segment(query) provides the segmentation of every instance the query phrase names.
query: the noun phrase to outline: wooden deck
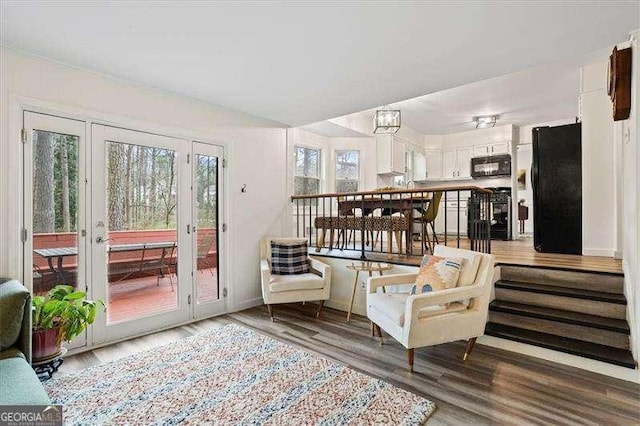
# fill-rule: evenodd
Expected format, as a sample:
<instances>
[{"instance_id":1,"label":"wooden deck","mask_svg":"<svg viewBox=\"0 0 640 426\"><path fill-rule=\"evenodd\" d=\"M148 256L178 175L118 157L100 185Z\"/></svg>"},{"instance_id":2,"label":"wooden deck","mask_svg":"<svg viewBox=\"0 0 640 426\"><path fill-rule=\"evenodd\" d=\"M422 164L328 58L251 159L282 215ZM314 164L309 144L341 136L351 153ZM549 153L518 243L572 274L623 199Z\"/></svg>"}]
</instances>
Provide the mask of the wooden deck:
<instances>
[{"instance_id":1,"label":"wooden deck","mask_svg":"<svg viewBox=\"0 0 640 426\"><path fill-rule=\"evenodd\" d=\"M524 237L517 240L509 241L492 240L491 245L491 253L495 255L498 264L520 265L601 272L622 274L622 260L606 257L543 253L536 252L533 247L533 239ZM366 252L368 260L409 265L419 265L422 255L410 256L396 254L390 255L380 252ZM360 251L322 248L318 253L313 246L309 251L311 255L337 258L360 259ZM460 240L459 247L467 250L470 246L470 240L465 238ZM455 240L449 240L446 245L457 247L459 243ZM414 241L414 252L420 253L420 244Z\"/></svg>"}]
</instances>

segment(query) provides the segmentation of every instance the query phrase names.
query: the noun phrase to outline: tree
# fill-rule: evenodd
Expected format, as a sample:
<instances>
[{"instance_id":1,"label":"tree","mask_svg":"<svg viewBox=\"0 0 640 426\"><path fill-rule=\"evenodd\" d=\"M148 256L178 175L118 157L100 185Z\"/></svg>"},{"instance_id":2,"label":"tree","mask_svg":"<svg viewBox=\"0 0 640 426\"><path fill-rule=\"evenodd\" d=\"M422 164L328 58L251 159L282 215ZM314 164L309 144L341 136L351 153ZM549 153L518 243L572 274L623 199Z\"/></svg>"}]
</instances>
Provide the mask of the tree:
<instances>
[{"instance_id":1,"label":"tree","mask_svg":"<svg viewBox=\"0 0 640 426\"><path fill-rule=\"evenodd\" d=\"M60 157L61 188L62 221L62 232L70 232L71 228L70 211L70 195L69 178L68 155L66 135L57 139L59 145Z\"/></svg>"},{"instance_id":2,"label":"tree","mask_svg":"<svg viewBox=\"0 0 640 426\"><path fill-rule=\"evenodd\" d=\"M126 166L124 147L121 143L112 142L108 144L108 165L107 188L108 193L107 200L109 219L109 229L114 231L123 229L124 219L124 207L126 199L126 195L124 191L123 178Z\"/></svg>"},{"instance_id":3,"label":"tree","mask_svg":"<svg viewBox=\"0 0 640 426\"><path fill-rule=\"evenodd\" d=\"M33 143L33 233L55 233L54 187L54 146L53 142L54 134L48 132L36 131Z\"/></svg>"}]
</instances>

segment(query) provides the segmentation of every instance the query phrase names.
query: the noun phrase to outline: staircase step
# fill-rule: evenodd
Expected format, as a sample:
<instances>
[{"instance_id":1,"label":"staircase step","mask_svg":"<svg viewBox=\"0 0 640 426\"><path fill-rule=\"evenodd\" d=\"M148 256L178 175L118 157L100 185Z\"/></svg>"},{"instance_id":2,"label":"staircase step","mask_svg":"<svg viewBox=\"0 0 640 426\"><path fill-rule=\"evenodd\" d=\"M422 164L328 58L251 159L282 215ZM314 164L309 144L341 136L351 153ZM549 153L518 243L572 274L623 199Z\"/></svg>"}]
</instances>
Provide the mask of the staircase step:
<instances>
[{"instance_id":1,"label":"staircase step","mask_svg":"<svg viewBox=\"0 0 640 426\"><path fill-rule=\"evenodd\" d=\"M545 319L536 318L515 314L503 312L489 311L489 322L495 323L548 334L563 337L594 343L621 349L630 349L629 334L622 333L608 330L597 329L587 326L572 324Z\"/></svg>"},{"instance_id":2,"label":"staircase step","mask_svg":"<svg viewBox=\"0 0 640 426\"><path fill-rule=\"evenodd\" d=\"M635 362L631 353L629 350L621 349L583 341L530 330L523 329L506 325L489 322L486 326L485 334L496 337L502 338L558 351L588 358L633 369L635 369Z\"/></svg>"},{"instance_id":3,"label":"staircase step","mask_svg":"<svg viewBox=\"0 0 640 426\"><path fill-rule=\"evenodd\" d=\"M623 294L624 282L624 275L615 273L603 272L596 272L568 270L554 268L534 267L518 265L501 265L501 278L508 281L513 281L543 284L548 284L556 286L611 293Z\"/></svg>"},{"instance_id":4,"label":"staircase step","mask_svg":"<svg viewBox=\"0 0 640 426\"><path fill-rule=\"evenodd\" d=\"M626 305L617 303L612 303L580 298L560 296L554 294L550 294L531 291L525 288L503 287L496 285L495 292L495 300L530 305L539 307L556 309L580 313L588 312L590 314L608 318L623 320L626 319Z\"/></svg>"},{"instance_id":5,"label":"staircase step","mask_svg":"<svg viewBox=\"0 0 640 426\"><path fill-rule=\"evenodd\" d=\"M592 328L612 331L626 334L630 334L630 328L626 320L616 319L563 310L509 302L498 300L494 300L490 305L489 310L497 312L501 312L566 323L590 327Z\"/></svg>"},{"instance_id":6,"label":"staircase step","mask_svg":"<svg viewBox=\"0 0 640 426\"><path fill-rule=\"evenodd\" d=\"M555 286L535 283L512 281L502 279L496 282L495 287L545 294L589 300L626 305L626 297L622 294L612 293L572 288Z\"/></svg>"}]
</instances>

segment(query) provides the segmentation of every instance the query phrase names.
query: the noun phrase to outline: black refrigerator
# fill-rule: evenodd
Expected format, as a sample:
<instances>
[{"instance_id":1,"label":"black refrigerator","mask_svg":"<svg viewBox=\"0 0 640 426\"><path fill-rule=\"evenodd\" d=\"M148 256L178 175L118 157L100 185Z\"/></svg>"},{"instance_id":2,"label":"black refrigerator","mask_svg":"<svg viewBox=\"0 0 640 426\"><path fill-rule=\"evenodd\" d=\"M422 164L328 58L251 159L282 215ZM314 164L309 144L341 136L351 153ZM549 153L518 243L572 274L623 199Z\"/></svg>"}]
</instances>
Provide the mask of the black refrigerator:
<instances>
[{"instance_id":1,"label":"black refrigerator","mask_svg":"<svg viewBox=\"0 0 640 426\"><path fill-rule=\"evenodd\" d=\"M532 129L533 151L533 162L531 171L533 195L534 233L534 247L537 252L550 253L582 254L582 182L581 159L581 123L554 127L537 127Z\"/></svg>"}]
</instances>

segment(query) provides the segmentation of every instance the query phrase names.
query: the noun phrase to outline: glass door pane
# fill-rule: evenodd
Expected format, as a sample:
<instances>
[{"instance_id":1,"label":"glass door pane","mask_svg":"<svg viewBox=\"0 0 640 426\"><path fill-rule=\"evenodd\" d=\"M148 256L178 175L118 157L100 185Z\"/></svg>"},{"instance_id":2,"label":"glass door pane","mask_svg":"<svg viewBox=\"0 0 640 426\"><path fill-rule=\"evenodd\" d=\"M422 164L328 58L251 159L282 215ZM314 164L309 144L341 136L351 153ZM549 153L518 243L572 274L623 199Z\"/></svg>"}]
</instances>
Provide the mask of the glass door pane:
<instances>
[{"instance_id":1,"label":"glass door pane","mask_svg":"<svg viewBox=\"0 0 640 426\"><path fill-rule=\"evenodd\" d=\"M177 250L177 182L176 151L167 149L110 141L106 141L106 192L107 220L105 226L107 230L108 301L107 308L108 325L123 322L178 308L177 292L178 280L175 269Z\"/></svg>"},{"instance_id":2,"label":"glass door pane","mask_svg":"<svg viewBox=\"0 0 640 426\"><path fill-rule=\"evenodd\" d=\"M216 146L199 143L194 143L193 186L194 223L195 231L193 235L196 255L194 267L195 295L196 295L195 316L200 317L213 315L224 311L224 303L220 283L220 248L221 243L220 232L222 212L221 204L222 196L222 149Z\"/></svg>"},{"instance_id":3,"label":"glass door pane","mask_svg":"<svg viewBox=\"0 0 640 426\"><path fill-rule=\"evenodd\" d=\"M33 134L32 207L32 233L34 254L32 276L34 294L44 294L57 284L65 284L78 288L78 150L79 137L75 135L68 135L40 130L35 130Z\"/></svg>"}]
</instances>

